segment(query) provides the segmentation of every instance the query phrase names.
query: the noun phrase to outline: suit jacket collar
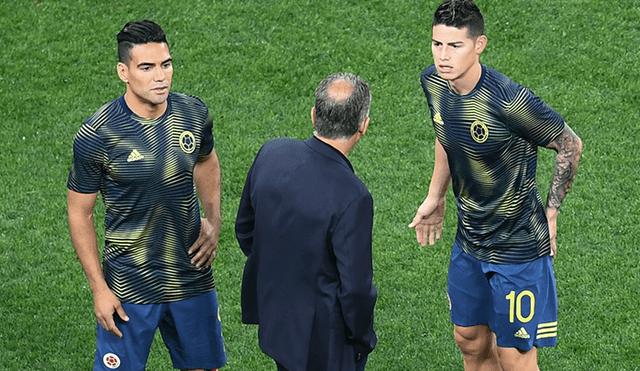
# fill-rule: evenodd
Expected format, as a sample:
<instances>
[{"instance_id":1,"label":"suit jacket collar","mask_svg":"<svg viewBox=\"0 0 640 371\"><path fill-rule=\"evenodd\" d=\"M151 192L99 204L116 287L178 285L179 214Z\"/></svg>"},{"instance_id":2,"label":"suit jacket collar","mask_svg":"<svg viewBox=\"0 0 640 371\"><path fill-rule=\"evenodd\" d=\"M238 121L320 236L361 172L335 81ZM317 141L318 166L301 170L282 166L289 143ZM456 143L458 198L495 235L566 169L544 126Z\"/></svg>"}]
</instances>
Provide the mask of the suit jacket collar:
<instances>
[{"instance_id":1,"label":"suit jacket collar","mask_svg":"<svg viewBox=\"0 0 640 371\"><path fill-rule=\"evenodd\" d=\"M317 137L313 136L304 141L305 144L315 151L321 154L326 157L330 158L348 168L353 172L355 172L350 162L344 154L332 146L320 140Z\"/></svg>"}]
</instances>

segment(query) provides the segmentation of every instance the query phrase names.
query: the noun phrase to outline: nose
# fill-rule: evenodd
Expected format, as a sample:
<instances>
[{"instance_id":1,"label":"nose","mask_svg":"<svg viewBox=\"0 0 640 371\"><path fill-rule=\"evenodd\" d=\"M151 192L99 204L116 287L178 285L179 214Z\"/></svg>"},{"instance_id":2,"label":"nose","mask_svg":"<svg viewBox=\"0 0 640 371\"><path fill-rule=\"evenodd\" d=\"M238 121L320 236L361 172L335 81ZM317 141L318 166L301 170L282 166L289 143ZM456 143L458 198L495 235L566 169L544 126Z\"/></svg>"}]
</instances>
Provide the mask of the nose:
<instances>
[{"instance_id":1,"label":"nose","mask_svg":"<svg viewBox=\"0 0 640 371\"><path fill-rule=\"evenodd\" d=\"M439 58L441 61L445 61L449 59L448 52L448 48L444 45L440 48Z\"/></svg>"},{"instance_id":2,"label":"nose","mask_svg":"<svg viewBox=\"0 0 640 371\"><path fill-rule=\"evenodd\" d=\"M154 76L154 80L157 81L163 81L165 78L165 74L162 68L157 68Z\"/></svg>"}]
</instances>

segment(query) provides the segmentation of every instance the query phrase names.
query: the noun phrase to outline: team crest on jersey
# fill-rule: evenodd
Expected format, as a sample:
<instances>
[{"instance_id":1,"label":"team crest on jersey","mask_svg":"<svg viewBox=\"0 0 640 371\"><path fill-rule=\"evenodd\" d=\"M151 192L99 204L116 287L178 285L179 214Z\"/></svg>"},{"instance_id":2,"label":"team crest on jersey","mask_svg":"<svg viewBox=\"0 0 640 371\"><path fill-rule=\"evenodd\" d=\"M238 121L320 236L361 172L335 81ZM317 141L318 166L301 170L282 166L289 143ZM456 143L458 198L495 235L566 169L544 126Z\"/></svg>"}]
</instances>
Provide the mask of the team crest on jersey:
<instances>
[{"instance_id":1,"label":"team crest on jersey","mask_svg":"<svg viewBox=\"0 0 640 371\"><path fill-rule=\"evenodd\" d=\"M121 363L121 362L118 356L112 353L106 353L103 358L103 362L106 367L110 369L116 369L120 367Z\"/></svg>"},{"instance_id":2,"label":"team crest on jersey","mask_svg":"<svg viewBox=\"0 0 640 371\"><path fill-rule=\"evenodd\" d=\"M188 131L184 131L180 136L179 140L181 149L186 153L190 153L194 152L196 146L195 139L194 135L190 132Z\"/></svg>"},{"instance_id":3,"label":"team crest on jersey","mask_svg":"<svg viewBox=\"0 0 640 371\"><path fill-rule=\"evenodd\" d=\"M489 133L488 128L486 124L480 121L475 121L471 126L470 132L473 139L478 143L483 143L488 139Z\"/></svg>"},{"instance_id":4,"label":"team crest on jersey","mask_svg":"<svg viewBox=\"0 0 640 371\"><path fill-rule=\"evenodd\" d=\"M444 125L444 121L443 121L440 113L435 113L437 114L433 117L433 121L438 124L443 125Z\"/></svg>"}]
</instances>

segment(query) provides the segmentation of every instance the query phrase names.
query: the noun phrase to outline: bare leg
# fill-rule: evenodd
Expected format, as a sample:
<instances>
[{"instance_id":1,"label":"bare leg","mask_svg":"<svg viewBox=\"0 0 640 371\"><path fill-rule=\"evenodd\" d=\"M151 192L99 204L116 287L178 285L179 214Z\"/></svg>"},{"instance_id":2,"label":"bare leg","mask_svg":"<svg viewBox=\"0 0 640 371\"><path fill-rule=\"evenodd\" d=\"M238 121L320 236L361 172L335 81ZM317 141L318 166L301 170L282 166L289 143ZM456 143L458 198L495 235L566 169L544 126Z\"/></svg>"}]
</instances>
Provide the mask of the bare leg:
<instances>
[{"instance_id":1,"label":"bare leg","mask_svg":"<svg viewBox=\"0 0 640 371\"><path fill-rule=\"evenodd\" d=\"M454 326L454 337L464 357L464 367L465 371L502 371L498 354L495 335L487 325L479 325L470 327Z\"/></svg>"},{"instance_id":2,"label":"bare leg","mask_svg":"<svg viewBox=\"0 0 640 371\"><path fill-rule=\"evenodd\" d=\"M498 352L502 368L506 371L539 371L537 363L537 348L535 347L528 351L521 351L515 348L505 348L499 347Z\"/></svg>"}]
</instances>

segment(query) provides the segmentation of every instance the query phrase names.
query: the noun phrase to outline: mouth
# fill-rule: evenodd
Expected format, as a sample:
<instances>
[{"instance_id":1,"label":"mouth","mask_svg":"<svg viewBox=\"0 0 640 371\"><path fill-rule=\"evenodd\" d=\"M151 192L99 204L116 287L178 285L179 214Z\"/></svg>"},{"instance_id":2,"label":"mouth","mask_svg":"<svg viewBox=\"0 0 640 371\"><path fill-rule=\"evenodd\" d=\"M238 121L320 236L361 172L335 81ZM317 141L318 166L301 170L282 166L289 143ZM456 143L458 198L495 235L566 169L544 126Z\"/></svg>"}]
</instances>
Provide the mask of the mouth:
<instances>
[{"instance_id":1,"label":"mouth","mask_svg":"<svg viewBox=\"0 0 640 371\"><path fill-rule=\"evenodd\" d=\"M454 67L443 65L438 65L440 72L444 73L448 73L452 72L453 68Z\"/></svg>"},{"instance_id":2,"label":"mouth","mask_svg":"<svg viewBox=\"0 0 640 371\"><path fill-rule=\"evenodd\" d=\"M164 87L159 87L151 89L151 90L161 94L166 92L167 90L168 92L168 87L166 86L162 86Z\"/></svg>"}]
</instances>

